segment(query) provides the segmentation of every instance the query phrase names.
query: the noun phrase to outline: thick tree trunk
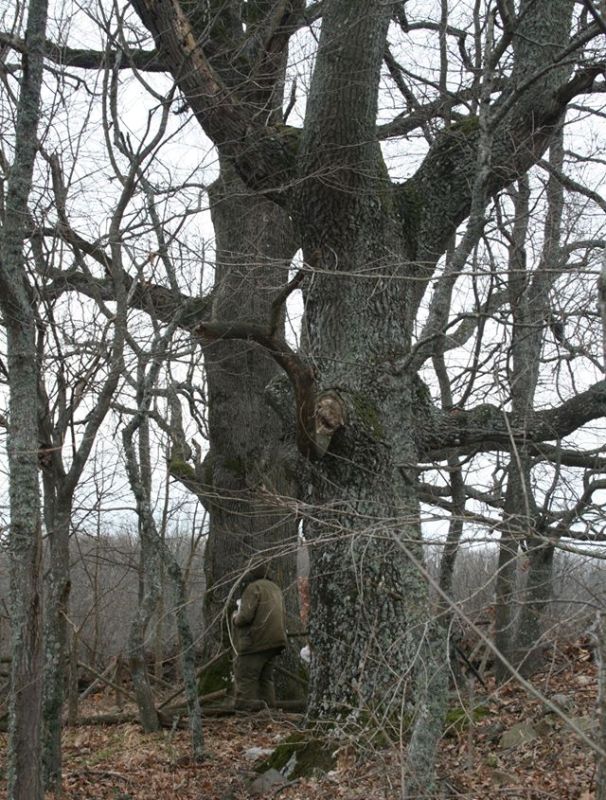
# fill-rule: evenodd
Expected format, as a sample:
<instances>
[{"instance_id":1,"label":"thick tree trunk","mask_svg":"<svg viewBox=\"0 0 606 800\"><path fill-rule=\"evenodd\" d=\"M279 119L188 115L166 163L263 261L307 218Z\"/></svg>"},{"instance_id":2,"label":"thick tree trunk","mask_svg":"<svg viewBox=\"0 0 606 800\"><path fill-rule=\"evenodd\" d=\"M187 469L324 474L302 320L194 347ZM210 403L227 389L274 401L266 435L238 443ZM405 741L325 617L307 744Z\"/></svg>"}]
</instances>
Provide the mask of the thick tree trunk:
<instances>
[{"instance_id":1,"label":"thick tree trunk","mask_svg":"<svg viewBox=\"0 0 606 800\"><path fill-rule=\"evenodd\" d=\"M10 417L8 447L10 479L11 524L9 538L9 559L11 640L9 714L9 798L41 798L41 749L42 625L42 569L41 564L42 542L39 513L39 500L37 480L37 427L32 424L36 411L36 402L31 389L37 379L34 353L34 326L26 323L23 313L15 326L7 326L10 401L9 406Z\"/></svg>"},{"instance_id":2,"label":"thick tree trunk","mask_svg":"<svg viewBox=\"0 0 606 800\"><path fill-rule=\"evenodd\" d=\"M547 648L543 639L543 617L552 597L553 579L553 563L555 546L536 537L529 536L527 540L528 552L528 570L524 596L519 615L519 621L516 634L514 658L519 670L523 676L530 676L542 666Z\"/></svg>"},{"instance_id":3,"label":"thick tree trunk","mask_svg":"<svg viewBox=\"0 0 606 800\"><path fill-rule=\"evenodd\" d=\"M444 670L438 669L442 648L429 620L426 585L418 570L422 569L420 533L417 518L415 432L424 424L411 416L419 407L409 358L414 316L440 257L471 209L528 170L544 152L568 100L595 80L587 72L570 81L571 60L566 58L574 0L522 0L516 20L504 19L504 28L511 24L511 73L501 95L489 104L490 133L471 116L469 128L453 125L437 136L417 173L400 186L389 181L376 138L377 100L388 26L398 3L361 0L325 0L322 4L322 28L302 136L250 115L231 85L213 67L211 49L201 45L172 5L140 0L135 5L156 38L196 116L223 153L232 159L251 186L265 186L283 201L287 197L303 244L305 260L314 272L306 282L305 350L313 366L314 389L330 394L348 415L345 424L320 448L312 433L301 450L317 458L310 471L306 526L312 549L313 658L311 711L325 718L382 708L392 698L405 695L403 685L416 665L417 721L411 740L412 790L430 790L435 746L444 705ZM430 656L421 667L412 643L418 636ZM185 41L193 68L183 74L181 41ZM487 144L490 140L490 158L478 158ZM486 174L477 182L479 159ZM231 502L239 498L233 491L226 494ZM492 54L485 54L488 73Z\"/></svg>"},{"instance_id":4,"label":"thick tree trunk","mask_svg":"<svg viewBox=\"0 0 606 800\"><path fill-rule=\"evenodd\" d=\"M41 564L41 538L37 468L38 441L36 392L37 382L33 319L27 324L22 314L19 319L21 331L8 330L8 359L10 382L10 413L9 444L11 521L9 548L10 566L11 651L12 655L9 736L9 780L8 797L12 800L39 800L43 796L41 772L42 631Z\"/></svg>"},{"instance_id":5,"label":"thick tree trunk","mask_svg":"<svg viewBox=\"0 0 606 800\"><path fill-rule=\"evenodd\" d=\"M291 434L268 403L264 390L280 372L273 359L255 344L230 341L207 343L204 350L208 387L210 452L205 462L205 488L202 500L210 511L210 529L204 558L207 587L205 603L205 656L209 658L227 645L226 604L235 581L240 579L252 556L264 554L271 565L272 575L285 593L289 629L300 630L296 574L297 522L293 513L280 505L280 497L295 497L298 492L295 476L288 473L284 442ZM292 223L285 211L246 188L228 162L222 161L220 177L210 189L211 208L217 244L214 317L221 320L268 324L273 300L288 280L289 267L295 251ZM300 696L302 687L279 678L277 687L292 697ZM296 670L296 643L285 656L287 663Z\"/></svg>"},{"instance_id":6,"label":"thick tree trunk","mask_svg":"<svg viewBox=\"0 0 606 800\"><path fill-rule=\"evenodd\" d=\"M310 715L325 720L341 718L400 724L409 698L413 701L414 721L408 756L408 791L431 790L436 749L443 722L447 695L446 648L430 614L413 465L417 462L413 413L417 405L415 375L395 365L411 349L411 289L404 277L411 268L406 257L407 246L390 217L381 153L374 139L378 80L391 4L370 5L362 0L337 0L326 7L306 118L301 167L306 179L301 186L304 256L317 269L306 292L305 334L309 357L316 367L319 391L331 390L343 403L345 423L310 473L312 517L306 521L306 536L311 544L311 639L312 647Z\"/></svg>"}]
</instances>

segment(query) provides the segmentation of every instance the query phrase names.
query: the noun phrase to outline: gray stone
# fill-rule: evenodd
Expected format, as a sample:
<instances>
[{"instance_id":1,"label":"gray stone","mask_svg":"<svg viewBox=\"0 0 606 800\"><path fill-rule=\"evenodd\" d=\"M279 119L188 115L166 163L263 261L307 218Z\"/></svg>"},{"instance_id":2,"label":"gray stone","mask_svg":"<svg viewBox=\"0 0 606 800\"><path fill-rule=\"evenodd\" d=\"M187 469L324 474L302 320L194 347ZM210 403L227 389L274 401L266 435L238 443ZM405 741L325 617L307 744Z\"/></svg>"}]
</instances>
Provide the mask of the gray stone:
<instances>
[{"instance_id":1,"label":"gray stone","mask_svg":"<svg viewBox=\"0 0 606 800\"><path fill-rule=\"evenodd\" d=\"M598 722L595 717L587 716L582 716L578 717L570 717L569 722L584 733L589 734L597 733L598 726Z\"/></svg>"},{"instance_id":2,"label":"gray stone","mask_svg":"<svg viewBox=\"0 0 606 800\"><path fill-rule=\"evenodd\" d=\"M286 785L288 781L284 777L281 773L274 769L270 769L257 777L251 784L249 788L250 794L256 796L264 796L274 792L278 787Z\"/></svg>"},{"instance_id":3,"label":"gray stone","mask_svg":"<svg viewBox=\"0 0 606 800\"><path fill-rule=\"evenodd\" d=\"M550 701L560 709L565 712L569 712L573 710L575 706L575 702L571 696L561 693L557 693L550 697Z\"/></svg>"},{"instance_id":4,"label":"gray stone","mask_svg":"<svg viewBox=\"0 0 606 800\"><path fill-rule=\"evenodd\" d=\"M275 751L271 748L253 747L244 752L244 757L248 760L255 761L261 758L266 758L270 756Z\"/></svg>"},{"instance_id":5,"label":"gray stone","mask_svg":"<svg viewBox=\"0 0 606 800\"><path fill-rule=\"evenodd\" d=\"M501 737L499 744L500 749L506 749L525 744L536 739L538 735L535 729L531 724L522 722L515 725L504 733Z\"/></svg>"},{"instance_id":6,"label":"gray stone","mask_svg":"<svg viewBox=\"0 0 606 800\"><path fill-rule=\"evenodd\" d=\"M506 726L501 720L496 720L496 721L483 730L484 733L491 742L495 743L498 741L505 730Z\"/></svg>"}]
</instances>

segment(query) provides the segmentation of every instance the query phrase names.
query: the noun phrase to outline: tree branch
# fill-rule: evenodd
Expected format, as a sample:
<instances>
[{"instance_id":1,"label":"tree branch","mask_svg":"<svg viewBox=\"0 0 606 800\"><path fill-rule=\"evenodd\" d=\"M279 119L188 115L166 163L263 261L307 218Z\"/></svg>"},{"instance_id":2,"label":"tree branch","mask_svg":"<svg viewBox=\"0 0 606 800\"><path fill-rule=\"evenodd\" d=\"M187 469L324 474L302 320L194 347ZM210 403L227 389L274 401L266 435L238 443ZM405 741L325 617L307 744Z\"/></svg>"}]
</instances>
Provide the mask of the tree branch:
<instances>
[{"instance_id":1,"label":"tree branch","mask_svg":"<svg viewBox=\"0 0 606 800\"><path fill-rule=\"evenodd\" d=\"M45 58L57 64L68 67L95 70L106 68L117 69L136 69L149 72L167 72L167 66L161 62L158 52L154 50L129 50L124 53L118 50L108 51L97 51L89 49L80 49L59 45L47 39L44 44L44 54ZM26 41L5 32L0 32L0 46L4 46L22 54L27 54L27 46Z\"/></svg>"},{"instance_id":2,"label":"tree branch","mask_svg":"<svg viewBox=\"0 0 606 800\"><path fill-rule=\"evenodd\" d=\"M319 455L316 445L315 418L316 406L315 377L312 368L297 354L292 350L285 340L275 334L275 329L252 323L230 322L202 322L196 329L196 333L204 340L241 340L254 342L267 350L288 375L292 383L296 398L297 446L304 456L314 459Z\"/></svg>"},{"instance_id":3,"label":"tree branch","mask_svg":"<svg viewBox=\"0 0 606 800\"><path fill-rule=\"evenodd\" d=\"M133 6L154 38L161 58L166 64L187 101L189 106L206 133L224 155L232 159L243 179L253 188L277 192L276 199L286 191L296 174L295 150L287 127L283 125L266 126L255 120L254 107L248 106L235 88L226 84L211 64L204 49L201 38L195 34L189 19L181 7L179 0L133 0Z\"/></svg>"},{"instance_id":4,"label":"tree branch","mask_svg":"<svg viewBox=\"0 0 606 800\"><path fill-rule=\"evenodd\" d=\"M429 426L425 419L418 431L418 442L423 456L444 457L444 453L454 451L460 454L484 452L499 450L508 451L522 444L527 445L559 440L571 434L589 422L606 417L606 380L602 380L582 393L571 398L558 407L536 412L529 419L526 427L517 426L509 413L493 405L485 404L467 411L456 409L446 412L440 412L434 416L434 424ZM582 466L581 459L576 463L571 451L565 451L567 458L572 466ZM557 455L557 450L536 449L537 454L544 452L549 457Z\"/></svg>"}]
</instances>

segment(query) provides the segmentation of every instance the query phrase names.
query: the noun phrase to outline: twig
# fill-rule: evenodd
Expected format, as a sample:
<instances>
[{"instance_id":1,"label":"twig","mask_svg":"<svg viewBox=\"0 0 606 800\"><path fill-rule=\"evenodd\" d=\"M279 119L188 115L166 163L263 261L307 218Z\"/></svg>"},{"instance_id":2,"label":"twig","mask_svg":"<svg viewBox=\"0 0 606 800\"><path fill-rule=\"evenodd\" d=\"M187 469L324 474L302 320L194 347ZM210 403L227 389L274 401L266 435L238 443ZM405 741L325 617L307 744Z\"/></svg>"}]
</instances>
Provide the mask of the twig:
<instances>
[{"instance_id":1,"label":"twig","mask_svg":"<svg viewBox=\"0 0 606 800\"><path fill-rule=\"evenodd\" d=\"M79 695L78 699L78 703L81 703L93 690L99 683L105 681L105 676L112 671L116 660L115 656L100 676L96 677L90 685ZM86 668L92 672L92 669Z\"/></svg>"},{"instance_id":2,"label":"twig","mask_svg":"<svg viewBox=\"0 0 606 800\"><path fill-rule=\"evenodd\" d=\"M302 282L305 276L305 272L301 269L296 274L293 278L277 295L272 302L270 318L270 335L273 336L277 330L281 311L288 297Z\"/></svg>"},{"instance_id":3,"label":"twig","mask_svg":"<svg viewBox=\"0 0 606 800\"><path fill-rule=\"evenodd\" d=\"M117 691L120 691L128 699L132 702L136 703L136 698L130 693L125 690L112 681L103 674L99 673L91 667L81 662L78 662L78 666L88 671L96 677L96 678Z\"/></svg>"},{"instance_id":4,"label":"twig","mask_svg":"<svg viewBox=\"0 0 606 800\"><path fill-rule=\"evenodd\" d=\"M276 787L273 791L273 796L275 797L286 788L296 785L300 783L300 779L295 779L280 786Z\"/></svg>"},{"instance_id":5,"label":"twig","mask_svg":"<svg viewBox=\"0 0 606 800\"><path fill-rule=\"evenodd\" d=\"M197 679L203 671L207 669L223 657L229 650L224 649L197 670L196 675ZM185 689L184 684L179 689L167 698L158 706L158 710L161 710L182 693Z\"/></svg>"}]
</instances>

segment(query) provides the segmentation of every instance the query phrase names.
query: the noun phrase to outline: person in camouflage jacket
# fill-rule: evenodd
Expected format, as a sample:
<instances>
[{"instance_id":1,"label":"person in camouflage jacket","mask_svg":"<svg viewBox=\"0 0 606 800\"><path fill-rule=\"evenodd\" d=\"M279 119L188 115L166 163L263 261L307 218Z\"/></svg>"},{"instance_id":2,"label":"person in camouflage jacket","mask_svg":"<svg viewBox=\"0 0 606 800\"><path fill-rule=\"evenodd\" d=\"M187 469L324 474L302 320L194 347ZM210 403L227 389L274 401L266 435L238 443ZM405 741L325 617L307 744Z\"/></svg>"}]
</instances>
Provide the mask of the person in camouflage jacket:
<instances>
[{"instance_id":1,"label":"person in camouflage jacket","mask_svg":"<svg viewBox=\"0 0 606 800\"><path fill-rule=\"evenodd\" d=\"M281 590L273 581L268 578L264 566L252 570L242 596L240 606L233 616L233 637L236 653L234 668L235 692L235 707L247 710L254 710L266 704L271 707L275 706L275 691L273 679L273 660L286 648L287 638L285 623L285 607Z\"/></svg>"}]
</instances>

